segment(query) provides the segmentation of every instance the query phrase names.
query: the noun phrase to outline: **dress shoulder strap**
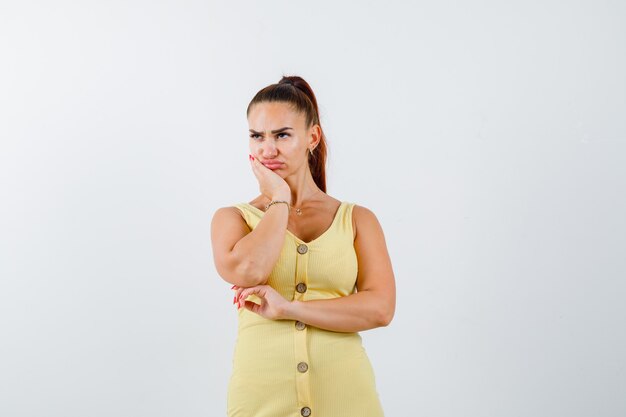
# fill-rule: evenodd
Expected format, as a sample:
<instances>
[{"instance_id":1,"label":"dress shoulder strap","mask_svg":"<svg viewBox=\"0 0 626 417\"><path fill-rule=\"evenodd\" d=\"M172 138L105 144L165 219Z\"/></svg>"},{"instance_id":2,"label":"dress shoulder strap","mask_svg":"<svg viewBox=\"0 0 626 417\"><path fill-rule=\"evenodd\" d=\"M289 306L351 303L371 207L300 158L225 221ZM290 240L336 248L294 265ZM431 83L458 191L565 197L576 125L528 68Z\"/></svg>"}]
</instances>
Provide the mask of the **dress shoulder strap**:
<instances>
[{"instance_id":1,"label":"dress shoulder strap","mask_svg":"<svg viewBox=\"0 0 626 417\"><path fill-rule=\"evenodd\" d=\"M249 227L254 228L260 220L260 213L259 215L260 210L243 202L233 204L233 206L240 210L245 220Z\"/></svg>"},{"instance_id":2,"label":"dress shoulder strap","mask_svg":"<svg viewBox=\"0 0 626 417\"><path fill-rule=\"evenodd\" d=\"M355 203L353 202L345 201L343 205L343 212L341 218L341 226L343 230L349 231L353 231L352 218L352 214Z\"/></svg>"}]
</instances>

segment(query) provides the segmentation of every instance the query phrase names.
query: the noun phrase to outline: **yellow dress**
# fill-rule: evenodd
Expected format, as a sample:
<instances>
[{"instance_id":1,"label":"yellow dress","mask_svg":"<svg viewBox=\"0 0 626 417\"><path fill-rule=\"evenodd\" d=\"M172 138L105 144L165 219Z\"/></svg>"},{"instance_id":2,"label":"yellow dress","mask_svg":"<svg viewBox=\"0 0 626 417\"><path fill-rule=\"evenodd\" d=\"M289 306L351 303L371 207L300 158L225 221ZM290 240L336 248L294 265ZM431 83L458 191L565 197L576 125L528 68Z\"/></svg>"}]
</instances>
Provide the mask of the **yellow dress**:
<instances>
[{"instance_id":1,"label":"yellow dress","mask_svg":"<svg viewBox=\"0 0 626 417\"><path fill-rule=\"evenodd\" d=\"M376 388L374 373L358 332L334 332L291 320L269 320L242 307L238 312L238 328L227 395L227 417L380 417L384 415ZM303 300L328 299L351 295L355 290L358 266L353 238L352 215L353 203L342 201L331 225L322 235L310 242L304 242L287 230L282 251L266 283L288 300ZM234 206L241 211L251 229L255 228L264 215L263 211L247 203L239 203ZM254 294L246 299L259 303L260 299Z\"/></svg>"}]
</instances>

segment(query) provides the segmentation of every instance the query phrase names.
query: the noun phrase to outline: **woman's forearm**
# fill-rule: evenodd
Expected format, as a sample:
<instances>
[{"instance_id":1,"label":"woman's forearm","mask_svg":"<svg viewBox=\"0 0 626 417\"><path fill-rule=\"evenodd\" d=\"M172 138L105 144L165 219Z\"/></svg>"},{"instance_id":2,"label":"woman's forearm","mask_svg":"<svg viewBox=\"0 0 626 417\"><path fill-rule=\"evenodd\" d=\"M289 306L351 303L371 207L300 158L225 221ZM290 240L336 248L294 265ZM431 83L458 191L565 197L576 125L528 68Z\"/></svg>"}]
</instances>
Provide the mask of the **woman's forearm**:
<instances>
[{"instance_id":1,"label":"woman's forearm","mask_svg":"<svg viewBox=\"0 0 626 417\"><path fill-rule=\"evenodd\" d=\"M284 242L288 219L288 206L284 204L274 204L266 211L262 219L254 229L234 246L233 250L242 260L242 275L246 276L250 281L249 286L265 284L274 266L280 255Z\"/></svg>"},{"instance_id":2,"label":"woman's forearm","mask_svg":"<svg viewBox=\"0 0 626 417\"><path fill-rule=\"evenodd\" d=\"M283 315L285 319L297 320L309 325L332 331L343 332L357 332L387 325L390 320L389 315L378 294L374 291L360 291L349 295L336 298L304 301L294 300L288 303Z\"/></svg>"}]
</instances>

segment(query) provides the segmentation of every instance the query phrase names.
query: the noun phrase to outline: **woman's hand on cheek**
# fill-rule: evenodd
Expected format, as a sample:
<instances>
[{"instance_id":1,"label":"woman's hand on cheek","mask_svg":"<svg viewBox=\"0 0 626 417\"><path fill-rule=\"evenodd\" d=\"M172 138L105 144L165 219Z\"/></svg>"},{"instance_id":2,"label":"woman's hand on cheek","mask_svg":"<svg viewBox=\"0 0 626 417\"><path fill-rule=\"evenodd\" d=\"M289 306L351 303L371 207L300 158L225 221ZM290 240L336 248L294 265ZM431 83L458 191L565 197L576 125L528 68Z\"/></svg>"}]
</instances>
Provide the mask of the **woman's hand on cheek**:
<instances>
[{"instance_id":1,"label":"woman's hand on cheek","mask_svg":"<svg viewBox=\"0 0 626 417\"><path fill-rule=\"evenodd\" d=\"M272 170L268 168L255 158L249 155L252 169L255 176L259 184L259 191L269 199L279 196L285 196L290 197L290 189L288 184L282 177Z\"/></svg>"},{"instance_id":2,"label":"woman's hand on cheek","mask_svg":"<svg viewBox=\"0 0 626 417\"><path fill-rule=\"evenodd\" d=\"M277 292L275 289L268 285L260 285L243 289L238 295L237 302L238 308L245 308L265 318L274 320L285 319L287 318L286 313L287 313L290 302ZM260 298L261 298L261 305L251 301L246 301L246 297L253 294Z\"/></svg>"}]
</instances>

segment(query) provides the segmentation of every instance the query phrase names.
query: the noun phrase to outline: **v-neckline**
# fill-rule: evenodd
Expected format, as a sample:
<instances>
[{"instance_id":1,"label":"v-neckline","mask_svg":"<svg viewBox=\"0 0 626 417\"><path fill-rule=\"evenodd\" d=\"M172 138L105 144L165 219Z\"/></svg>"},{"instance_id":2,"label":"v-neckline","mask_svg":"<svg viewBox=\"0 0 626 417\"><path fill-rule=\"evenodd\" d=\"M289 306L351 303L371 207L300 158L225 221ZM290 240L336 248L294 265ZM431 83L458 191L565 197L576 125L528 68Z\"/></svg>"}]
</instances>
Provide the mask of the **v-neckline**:
<instances>
[{"instance_id":1,"label":"v-neckline","mask_svg":"<svg viewBox=\"0 0 626 417\"><path fill-rule=\"evenodd\" d=\"M330 232L334 227L339 217L342 208L346 202L342 201L336 211L330 226L318 237L308 242L306 242L297 236L288 229L285 231L290 235L296 240L301 243L308 245L314 244ZM265 214L265 212L258 208L246 202L244 204L252 208L260 213Z\"/></svg>"}]
</instances>

